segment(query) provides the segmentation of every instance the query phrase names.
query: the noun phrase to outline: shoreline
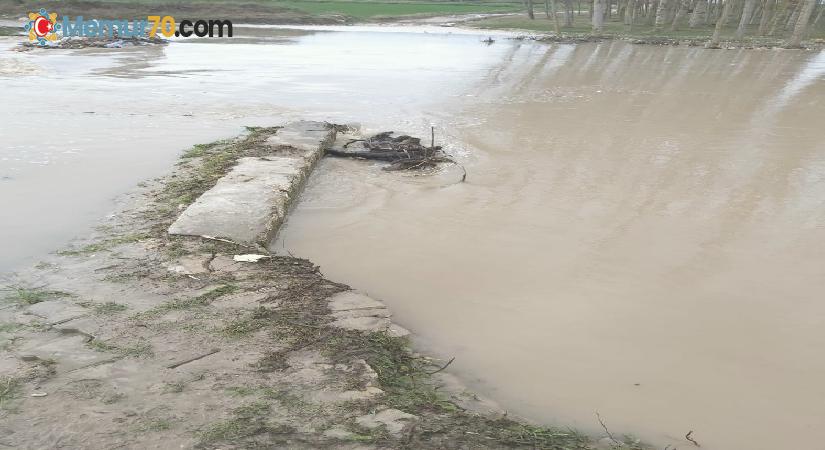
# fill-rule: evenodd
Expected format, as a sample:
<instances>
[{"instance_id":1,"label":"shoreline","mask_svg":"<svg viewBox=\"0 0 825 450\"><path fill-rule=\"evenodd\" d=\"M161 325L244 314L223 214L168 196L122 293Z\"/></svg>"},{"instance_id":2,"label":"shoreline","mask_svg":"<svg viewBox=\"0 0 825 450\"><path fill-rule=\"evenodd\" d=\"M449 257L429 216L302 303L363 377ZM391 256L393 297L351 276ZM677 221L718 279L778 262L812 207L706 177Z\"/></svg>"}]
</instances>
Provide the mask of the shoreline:
<instances>
[{"instance_id":1,"label":"shoreline","mask_svg":"<svg viewBox=\"0 0 825 450\"><path fill-rule=\"evenodd\" d=\"M531 425L511 418L493 403L470 392L448 371L449 362L433 360L412 350L405 330L393 324L384 303L326 279L308 259L267 254L252 262L236 256L250 252L249 246L219 238L169 235L166 231L182 210L214 186L244 157L283 152L295 145L286 138L277 148L265 144L282 127L250 128L248 133L236 138L198 146L184 153L176 167L167 175L141 185L101 227L96 237L58 252L4 283L0 308L0 343L9 357L0 360L3 394L0 398L0 426L3 445L51 447L59 443L95 447L163 445L190 448L243 448L253 445L304 448L333 445L337 448L455 448L460 446L589 449L617 447L611 438L589 437L573 431ZM633 439L619 448L646 448ZM111 433L100 433L100 426L110 423Z\"/></svg>"}]
</instances>

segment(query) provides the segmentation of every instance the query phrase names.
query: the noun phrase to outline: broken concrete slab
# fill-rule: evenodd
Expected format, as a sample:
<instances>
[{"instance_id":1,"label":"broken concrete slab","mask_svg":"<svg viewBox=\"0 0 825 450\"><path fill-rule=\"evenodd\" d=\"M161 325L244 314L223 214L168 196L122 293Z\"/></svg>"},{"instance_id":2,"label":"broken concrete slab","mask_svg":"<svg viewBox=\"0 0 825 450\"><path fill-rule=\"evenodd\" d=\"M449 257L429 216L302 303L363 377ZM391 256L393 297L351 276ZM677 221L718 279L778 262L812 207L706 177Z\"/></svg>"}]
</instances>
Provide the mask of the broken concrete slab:
<instances>
[{"instance_id":1,"label":"broken concrete slab","mask_svg":"<svg viewBox=\"0 0 825 450\"><path fill-rule=\"evenodd\" d=\"M54 324L58 324L69 320L87 315L89 312L87 309L73 303L63 300L50 300L37 303L28 307L26 311L28 313L44 319L49 323Z\"/></svg>"},{"instance_id":2,"label":"broken concrete slab","mask_svg":"<svg viewBox=\"0 0 825 450\"><path fill-rule=\"evenodd\" d=\"M331 325L341 328L362 331L383 331L388 329L391 324L389 311L383 303L359 292L353 291L345 291L330 297L329 307L335 320Z\"/></svg>"},{"instance_id":3,"label":"broken concrete slab","mask_svg":"<svg viewBox=\"0 0 825 450\"><path fill-rule=\"evenodd\" d=\"M204 264L209 260L198 257L187 256L179 258L179 259L168 264L168 270L171 272L183 275L193 275L203 273L208 271Z\"/></svg>"},{"instance_id":4,"label":"broken concrete slab","mask_svg":"<svg viewBox=\"0 0 825 450\"><path fill-rule=\"evenodd\" d=\"M366 428L371 429L377 428L381 426L386 426L387 431L394 436L400 436L406 425L412 421L416 420L417 416L396 409L388 408L373 414L369 414L355 418L357 424Z\"/></svg>"},{"instance_id":5,"label":"broken concrete slab","mask_svg":"<svg viewBox=\"0 0 825 450\"><path fill-rule=\"evenodd\" d=\"M335 138L334 128L323 122L305 121L299 121L286 124L273 136L267 138L267 144L277 146L286 146L301 150L307 151L313 157L320 158L323 152L318 153L317 151L319 144L325 149L334 142Z\"/></svg>"},{"instance_id":6,"label":"broken concrete slab","mask_svg":"<svg viewBox=\"0 0 825 450\"><path fill-rule=\"evenodd\" d=\"M357 331L366 331L370 332L377 331L383 331L387 329L391 323L388 317L377 317L369 315L359 316L349 316L339 317L335 314L332 315L338 318L330 325L337 327Z\"/></svg>"},{"instance_id":7,"label":"broken concrete slab","mask_svg":"<svg viewBox=\"0 0 825 450\"><path fill-rule=\"evenodd\" d=\"M298 196L306 179L328 146L335 140L335 130L324 123L302 121L288 124L267 140L268 145L282 147L274 150L272 156L241 158L228 174L221 178L214 187L203 194L181 214L169 229L169 234L219 237L246 244L266 246L276 233Z\"/></svg>"},{"instance_id":8,"label":"broken concrete slab","mask_svg":"<svg viewBox=\"0 0 825 450\"><path fill-rule=\"evenodd\" d=\"M360 310L365 309L374 309L379 308L386 309L386 307L383 303L357 291L346 291L330 296L329 305L330 310L335 311Z\"/></svg>"},{"instance_id":9,"label":"broken concrete slab","mask_svg":"<svg viewBox=\"0 0 825 450\"><path fill-rule=\"evenodd\" d=\"M55 360L60 371L68 371L77 370L83 367L88 367L112 359L112 355L91 349L85 345L88 341L87 337L80 334L66 334L53 334L51 340L48 335L43 335L38 339L34 339L17 351L19 358L37 358L41 360Z\"/></svg>"}]
</instances>

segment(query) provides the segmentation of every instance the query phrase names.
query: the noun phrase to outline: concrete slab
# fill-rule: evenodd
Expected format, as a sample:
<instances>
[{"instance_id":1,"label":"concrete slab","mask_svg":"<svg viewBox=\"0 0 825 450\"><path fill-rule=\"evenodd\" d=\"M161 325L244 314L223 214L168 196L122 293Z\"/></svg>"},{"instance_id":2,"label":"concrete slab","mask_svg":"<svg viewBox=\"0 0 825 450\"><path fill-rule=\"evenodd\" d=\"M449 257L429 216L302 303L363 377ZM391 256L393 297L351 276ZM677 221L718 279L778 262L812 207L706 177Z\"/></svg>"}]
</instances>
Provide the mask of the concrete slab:
<instances>
[{"instance_id":1,"label":"concrete slab","mask_svg":"<svg viewBox=\"0 0 825 450\"><path fill-rule=\"evenodd\" d=\"M386 308L383 303L356 291L345 291L334 295L329 300L329 308L333 311L342 311L368 309Z\"/></svg>"},{"instance_id":2,"label":"concrete slab","mask_svg":"<svg viewBox=\"0 0 825 450\"><path fill-rule=\"evenodd\" d=\"M418 417L414 415L395 409L385 409L376 413L357 417L355 420L357 424L366 428L371 429L377 428L381 426L386 426L387 431L394 436L400 436L405 427L409 423L418 419Z\"/></svg>"},{"instance_id":3,"label":"concrete slab","mask_svg":"<svg viewBox=\"0 0 825 450\"><path fill-rule=\"evenodd\" d=\"M327 147L334 141L335 131L324 123L300 121L288 124L267 140L267 144L273 146L288 146L288 149L273 149L273 156L241 158L236 166L211 189L202 195L179 216L169 229L169 234L190 235L204 235L229 239L239 243L267 245L274 236L297 198L305 181Z\"/></svg>"},{"instance_id":4,"label":"concrete slab","mask_svg":"<svg viewBox=\"0 0 825 450\"><path fill-rule=\"evenodd\" d=\"M359 292L353 291L346 291L333 295L329 300L329 305L332 315L336 319L331 325L341 328L362 331L384 331L389 330L392 324L390 320L391 314L383 303ZM393 330L393 332L402 330L399 326L399 330Z\"/></svg>"},{"instance_id":5,"label":"concrete slab","mask_svg":"<svg viewBox=\"0 0 825 450\"><path fill-rule=\"evenodd\" d=\"M306 151L315 154L319 143L325 148L332 144L335 139L335 134L331 128L326 123L310 121L298 121L286 124L273 136L267 139L267 144L278 146L279 145L287 146Z\"/></svg>"},{"instance_id":6,"label":"concrete slab","mask_svg":"<svg viewBox=\"0 0 825 450\"><path fill-rule=\"evenodd\" d=\"M44 335L37 339L33 339L17 351L20 358L36 357L42 360L55 360L59 371L69 371L96 364L114 358L112 354L96 351L86 346L87 338L79 334L71 335L56 334L52 336Z\"/></svg>"},{"instance_id":7,"label":"concrete slab","mask_svg":"<svg viewBox=\"0 0 825 450\"><path fill-rule=\"evenodd\" d=\"M44 319L51 324L60 323L67 320L84 316L90 313L87 309L73 303L63 300L51 300L37 303L28 307L27 312Z\"/></svg>"}]
</instances>

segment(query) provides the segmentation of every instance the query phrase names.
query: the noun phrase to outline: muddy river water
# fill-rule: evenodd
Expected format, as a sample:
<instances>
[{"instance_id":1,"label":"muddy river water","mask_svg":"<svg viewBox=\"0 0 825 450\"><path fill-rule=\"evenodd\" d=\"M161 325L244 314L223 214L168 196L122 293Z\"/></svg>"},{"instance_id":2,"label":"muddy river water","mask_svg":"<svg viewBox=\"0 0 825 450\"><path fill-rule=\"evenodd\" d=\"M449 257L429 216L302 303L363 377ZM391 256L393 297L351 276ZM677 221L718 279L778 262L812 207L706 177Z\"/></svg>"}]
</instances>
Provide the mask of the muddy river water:
<instances>
[{"instance_id":1,"label":"muddy river water","mask_svg":"<svg viewBox=\"0 0 825 450\"><path fill-rule=\"evenodd\" d=\"M0 270L11 270L87 231L95 218L113 208L109 200L144 178L162 173L186 146L236 134L243 125L275 124L294 117L363 122L370 130L401 129L426 135L435 125L437 138L468 170L467 183L384 172L371 163L330 159L323 161L273 248L313 259L326 275L387 301L399 323L415 331L419 344L444 357L457 357L449 368L514 413L541 422L599 431L595 410L615 433L629 432L657 445L690 445L682 437L689 431L707 449L819 448L825 423L825 203L825 53L656 47L618 43L551 45L503 39L485 47L477 35L432 28L363 28L342 30L251 30L252 37L219 43L173 43L167 47L110 52L7 54L0 55L0 207Z\"/></svg>"}]
</instances>

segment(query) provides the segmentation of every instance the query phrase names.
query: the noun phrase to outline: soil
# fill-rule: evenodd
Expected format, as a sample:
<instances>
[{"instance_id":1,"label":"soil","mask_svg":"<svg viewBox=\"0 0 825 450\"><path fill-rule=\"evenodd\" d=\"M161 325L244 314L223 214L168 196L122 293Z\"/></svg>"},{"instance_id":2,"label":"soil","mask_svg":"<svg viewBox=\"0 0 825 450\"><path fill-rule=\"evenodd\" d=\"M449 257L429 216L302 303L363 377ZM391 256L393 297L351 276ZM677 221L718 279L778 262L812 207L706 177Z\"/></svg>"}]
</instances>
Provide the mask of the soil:
<instances>
[{"instance_id":1,"label":"soil","mask_svg":"<svg viewBox=\"0 0 825 450\"><path fill-rule=\"evenodd\" d=\"M240 157L256 155L262 142L278 128L252 128L246 136L191 148L168 176L146 183L121 201L121 210L102 223L96 236L67 248L4 282L0 312L0 446L19 448L495 448L503 447L588 449L620 446L609 437L600 441L573 431L534 426L509 417L494 404L469 392L449 372L449 364L413 352L402 328L392 325L384 305L325 278L316 265L305 259L272 255L215 238L171 236L165 232L180 210L213 185ZM620 448L643 448L631 439Z\"/></svg>"}]
</instances>

